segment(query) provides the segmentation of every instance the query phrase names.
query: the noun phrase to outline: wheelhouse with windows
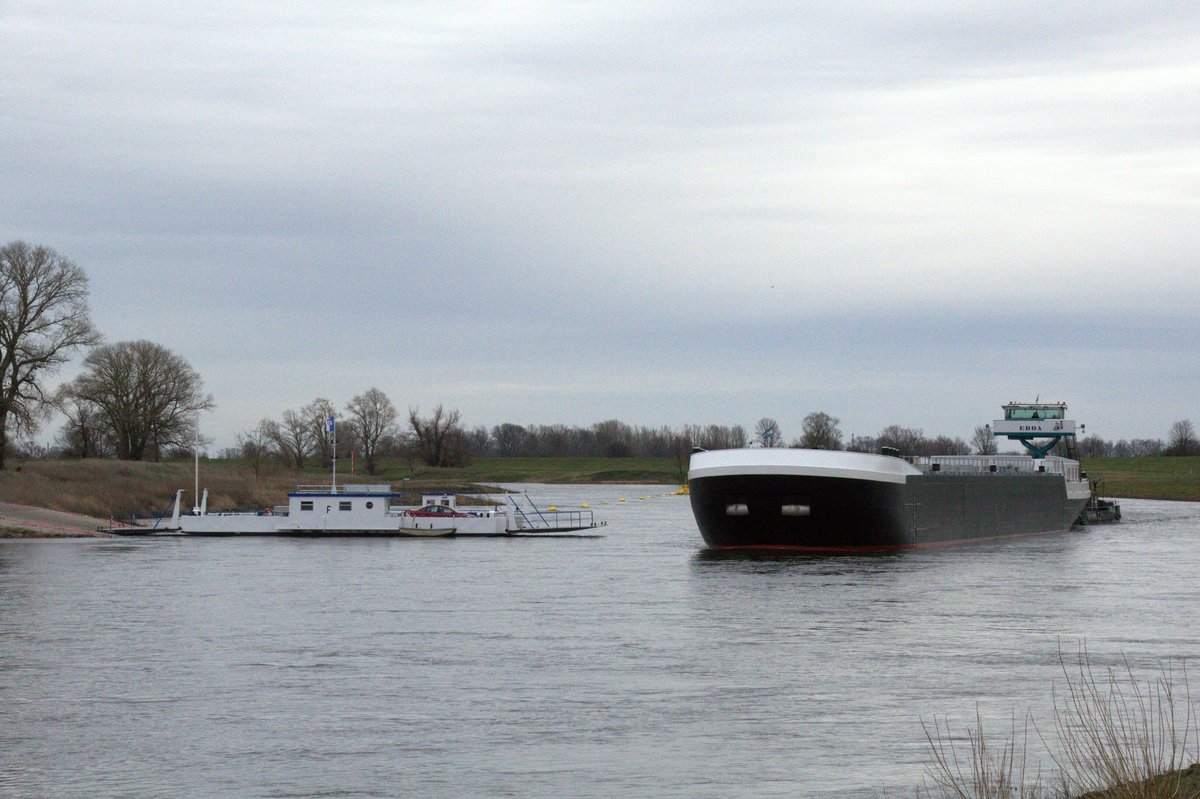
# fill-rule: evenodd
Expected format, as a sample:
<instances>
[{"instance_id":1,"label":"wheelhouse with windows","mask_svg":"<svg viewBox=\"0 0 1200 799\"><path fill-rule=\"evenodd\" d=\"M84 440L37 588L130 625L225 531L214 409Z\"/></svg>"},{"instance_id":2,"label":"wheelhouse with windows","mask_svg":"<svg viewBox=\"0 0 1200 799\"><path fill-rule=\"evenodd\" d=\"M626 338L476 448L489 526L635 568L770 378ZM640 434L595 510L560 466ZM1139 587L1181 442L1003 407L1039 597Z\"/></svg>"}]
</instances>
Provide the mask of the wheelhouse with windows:
<instances>
[{"instance_id":1,"label":"wheelhouse with windows","mask_svg":"<svg viewBox=\"0 0 1200 799\"><path fill-rule=\"evenodd\" d=\"M1010 402L1002 406L1005 418L993 421L991 428L994 436L1000 436L1020 442L1034 459L1044 459L1059 441L1066 439L1069 447L1076 434L1076 421L1066 419L1066 404L1061 402L1053 403L1026 403ZM1081 433L1084 426L1080 425Z\"/></svg>"},{"instance_id":2,"label":"wheelhouse with windows","mask_svg":"<svg viewBox=\"0 0 1200 799\"><path fill-rule=\"evenodd\" d=\"M1011 402L1002 406L1004 413L1004 420L1009 421L1046 420L1065 420L1066 403L1021 403Z\"/></svg>"}]
</instances>

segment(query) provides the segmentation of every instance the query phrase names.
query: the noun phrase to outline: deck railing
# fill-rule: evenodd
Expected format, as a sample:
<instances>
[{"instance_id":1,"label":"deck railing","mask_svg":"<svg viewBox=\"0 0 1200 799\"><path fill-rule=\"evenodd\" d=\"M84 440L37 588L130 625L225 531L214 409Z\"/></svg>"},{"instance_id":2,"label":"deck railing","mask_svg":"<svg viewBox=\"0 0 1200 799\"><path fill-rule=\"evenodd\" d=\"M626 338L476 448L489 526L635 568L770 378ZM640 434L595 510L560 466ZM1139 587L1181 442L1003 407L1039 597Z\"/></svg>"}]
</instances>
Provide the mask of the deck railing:
<instances>
[{"instance_id":1,"label":"deck railing","mask_svg":"<svg viewBox=\"0 0 1200 799\"><path fill-rule=\"evenodd\" d=\"M965 474L986 474L1043 473L1063 475L1066 480L1079 481L1079 464L1075 461L1051 456L1040 461L1026 455L1004 455L988 456L976 455L974 456L912 456L906 459L924 473Z\"/></svg>"},{"instance_id":2,"label":"deck railing","mask_svg":"<svg viewBox=\"0 0 1200 799\"><path fill-rule=\"evenodd\" d=\"M387 484L341 484L337 486L335 493L331 484L320 484L318 485L297 485L292 493L299 494L374 494L386 494L391 493L391 486Z\"/></svg>"}]
</instances>

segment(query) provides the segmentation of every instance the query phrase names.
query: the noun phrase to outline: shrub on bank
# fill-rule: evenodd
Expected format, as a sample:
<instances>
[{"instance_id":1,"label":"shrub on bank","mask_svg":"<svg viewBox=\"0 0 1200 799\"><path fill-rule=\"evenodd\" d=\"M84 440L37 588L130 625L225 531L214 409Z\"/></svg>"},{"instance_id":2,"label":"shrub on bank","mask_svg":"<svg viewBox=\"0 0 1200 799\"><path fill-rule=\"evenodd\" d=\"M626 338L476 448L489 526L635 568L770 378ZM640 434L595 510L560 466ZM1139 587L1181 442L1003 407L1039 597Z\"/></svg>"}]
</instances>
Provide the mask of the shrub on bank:
<instances>
[{"instance_id":1,"label":"shrub on bank","mask_svg":"<svg viewBox=\"0 0 1200 799\"><path fill-rule=\"evenodd\" d=\"M952 737L946 721L924 726L931 751L929 783L918 795L943 799L1163 799L1200 799L1200 763L1187 764L1200 755L1200 734L1185 671L1177 675L1164 665L1154 680L1139 682L1127 660L1121 669L1107 669L1097 676L1085 649L1072 661L1060 657L1066 690L1055 695L1051 741L1028 719L1018 728L1015 719L1007 739L998 746L988 742L980 717L963 744ZM1030 726L1055 765L1054 788L1046 787L1040 769L1029 770Z\"/></svg>"}]
</instances>

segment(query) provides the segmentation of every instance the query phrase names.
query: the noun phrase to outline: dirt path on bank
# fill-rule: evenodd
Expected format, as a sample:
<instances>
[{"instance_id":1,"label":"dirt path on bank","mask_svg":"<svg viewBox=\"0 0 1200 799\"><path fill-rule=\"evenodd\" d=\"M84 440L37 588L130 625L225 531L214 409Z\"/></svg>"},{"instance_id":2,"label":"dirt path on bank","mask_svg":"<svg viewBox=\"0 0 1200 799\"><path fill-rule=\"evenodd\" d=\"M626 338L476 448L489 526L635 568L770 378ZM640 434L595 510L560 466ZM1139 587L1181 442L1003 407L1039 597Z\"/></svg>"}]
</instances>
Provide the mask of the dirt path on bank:
<instances>
[{"instance_id":1,"label":"dirt path on bank","mask_svg":"<svg viewBox=\"0 0 1200 799\"><path fill-rule=\"evenodd\" d=\"M97 528L110 525L109 520L73 513L4 502L0 502L0 537L4 536L3 528L11 528L36 534L41 533L48 536L65 536L63 535L107 537L109 534L98 532Z\"/></svg>"}]
</instances>

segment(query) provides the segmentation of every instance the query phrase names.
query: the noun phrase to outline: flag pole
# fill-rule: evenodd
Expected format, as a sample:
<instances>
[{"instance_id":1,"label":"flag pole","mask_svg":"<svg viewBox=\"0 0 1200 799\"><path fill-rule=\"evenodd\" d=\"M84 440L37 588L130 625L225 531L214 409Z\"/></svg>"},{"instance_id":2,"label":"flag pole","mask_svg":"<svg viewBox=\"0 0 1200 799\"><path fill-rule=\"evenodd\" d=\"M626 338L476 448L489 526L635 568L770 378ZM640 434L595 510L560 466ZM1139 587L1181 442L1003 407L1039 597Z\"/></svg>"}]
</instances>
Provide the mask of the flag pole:
<instances>
[{"instance_id":1,"label":"flag pole","mask_svg":"<svg viewBox=\"0 0 1200 799\"><path fill-rule=\"evenodd\" d=\"M336 495L336 472L337 450L336 425L336 421L335 417L329 416L326 421L327 430L331 431L333 435L332 442L332 453L331 457L332 469L332 493Z\"/></svg>"},{"instance_id":2,"label":"flag pole","mask_svg":"<svg viewBox=\"0 0 1200 799\"><path fill-rule=\"evenodd\" d=\"M195 485L194 492L195 506L198 514L200 505L199 482L199 448L200 444L199 423L199 411L196 411L195 416L194 458L194 473Z\"/></svg>"}]
</instances>

